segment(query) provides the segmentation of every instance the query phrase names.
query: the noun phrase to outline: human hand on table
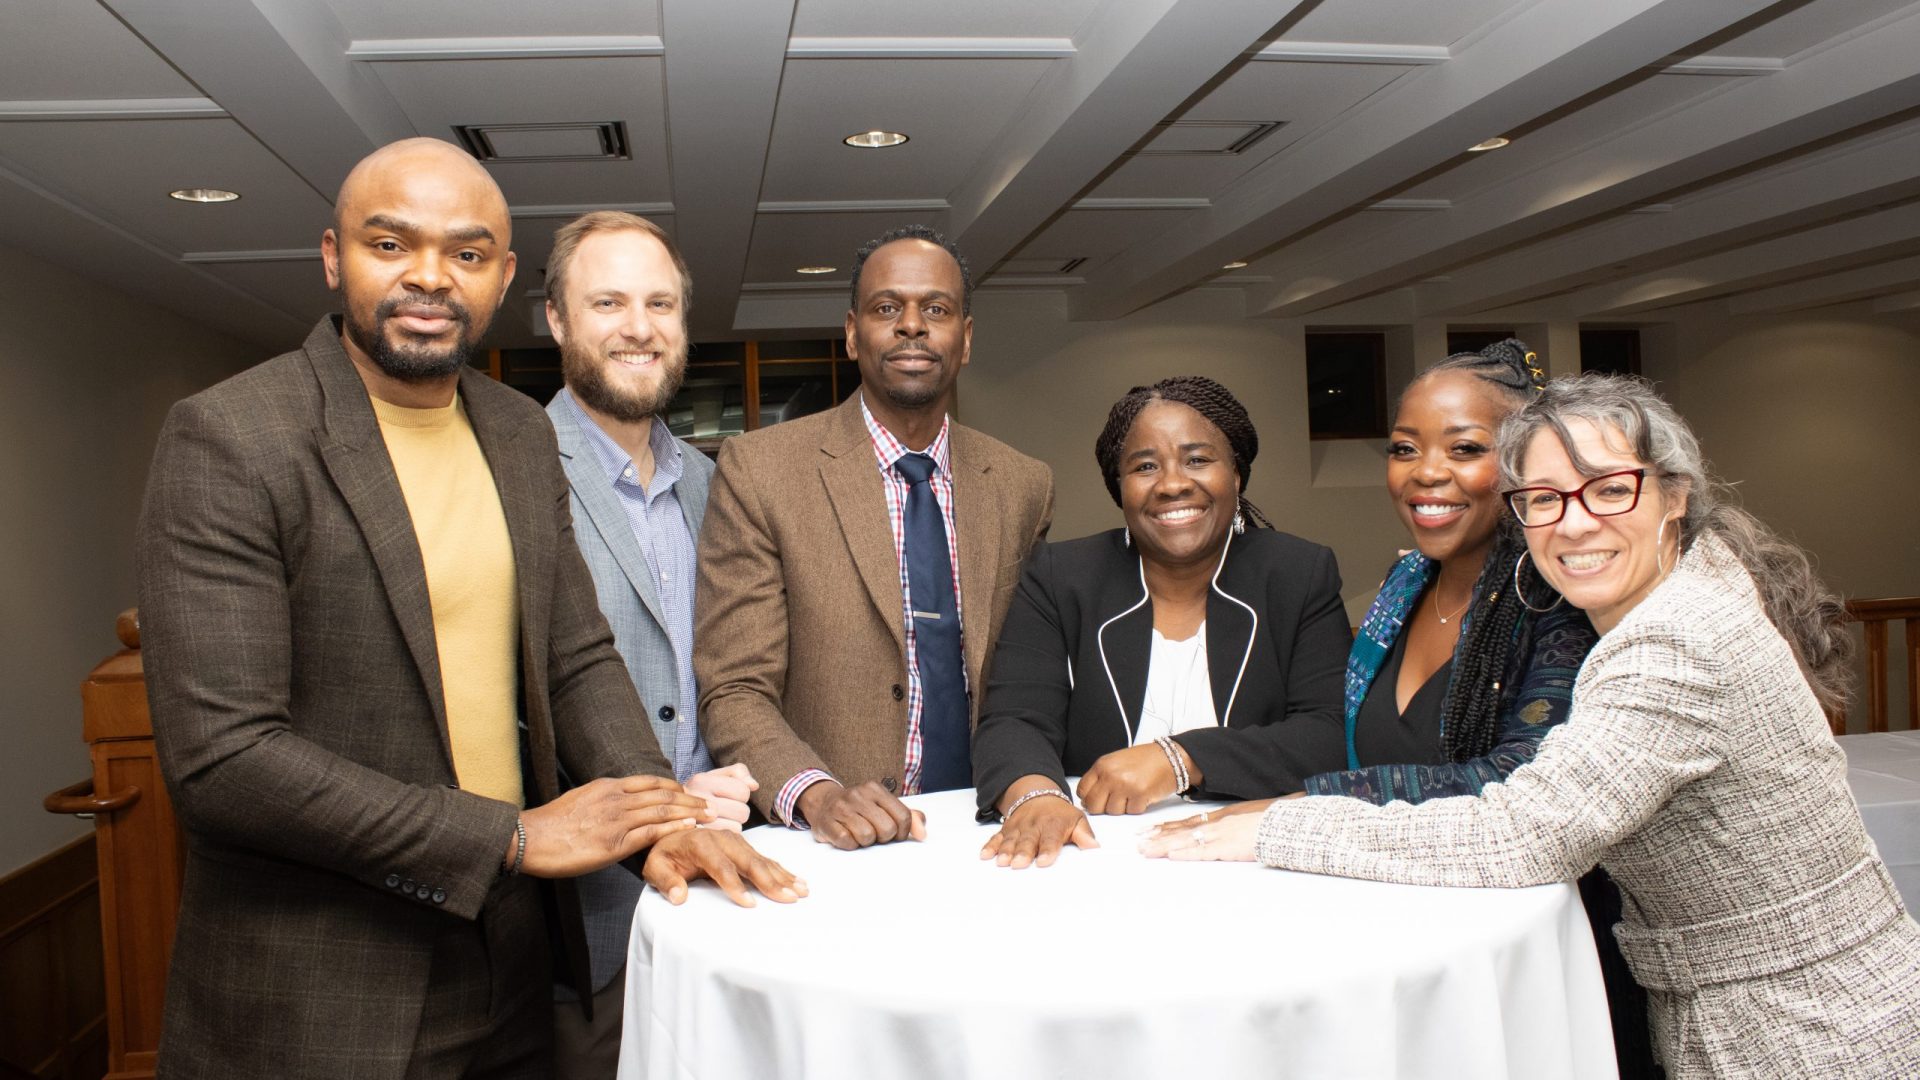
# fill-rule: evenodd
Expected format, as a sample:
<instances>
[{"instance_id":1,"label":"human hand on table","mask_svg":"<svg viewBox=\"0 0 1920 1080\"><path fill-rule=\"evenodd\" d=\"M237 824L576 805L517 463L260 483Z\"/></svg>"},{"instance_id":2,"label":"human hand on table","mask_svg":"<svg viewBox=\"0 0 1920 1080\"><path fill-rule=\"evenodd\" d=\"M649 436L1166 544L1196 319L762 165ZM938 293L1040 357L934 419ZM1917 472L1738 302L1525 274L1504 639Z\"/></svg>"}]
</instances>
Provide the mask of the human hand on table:
<instances>
[{"instance_id":1,"label":"human hand on table","mask_svg":"<svg viewBox=\"0 0 1920 1080\"><path fill-rule=\"evenodd\" d=\"M848 850L905 839L924 840L926 835L924 814L910 808L876 782L869 780L849 789L828 779L810 784L799 796L797 809L811 830L815 840Z\"/></svg>"},{"instance_id":2,"label":"human hand on table","mask_svg":"<svg viewBox=\"0 0 1920 1080\"><path fill-rule=\"evenodd\" d=\"M981 848L980 858L993 858L997 865L1017 869L1030 865L1049 866L1055 861L1066 843L1070 842L1084 850L1099 847L1086 815L1068 799L1048 794L1029 798L1003 820L1002 828ZM1001 806L1011 805L1030 791L1054 789L1054 782L1045 776L1032 776L1016 781L1000 799Z\"/></svg>"},{"instance_id":3,"label":"human hand on table","mask_svg":"<svg viewBox=\"0 0 1920 1080\"><path fill-rule=\"evenodd\" d=\"M685 786L688 792L704 799L713 819L705 824L709 827L740 832L750 813L747 798L760 787L744 763L737 762L724 768L698 773L689 777Z\"/></svg>"},{"instance_id":4,"label":"human hand on table","mask_svg":"<svg viewBox=\"0 0 1920 1080\"><path fill-rule=\"evenodd\" d=\"M1173 766L1158 744L1148 743L1104 754L1081 777L1076 792L1088 814L1137 814L1145 812L1151 805L1174 794L1176 781ZM1190 785L1198 785L1200 775L1190 756L1175 741L1172 745L1188 769Z\"/></svg>"},{"instance_id":5,"label":"human hand on table","mask_svg":"<svg viewBox=\"0 0 1920 1080\"><path fill-rule=\"evenodd\" d=\"M676 906L686 899L689 881L704 877L714 881L739 907L756 906L746 887L747 882L769 899L788 904L808 894L806 882L756 851L738 833L721 830L701 829L683 831L669 836L654 845L642 867L642 878Z\"/></svg>"},{"instance_id":6,"label":"human hand on table","mask_svg":"<svg viewBox=\"0 0 1920 1080\"><path fill-rule=\"evenodd\" d=\"M1147 857L1189 861L1254 861L1257 832L1263 815L1250 812L1221 813L1209 811L1191 818L1161 824L1144 835L1139 844L1139 851Z\"/></svg>"},{"instance_id":7,"label":"human hand on table","mask_svg":"<svg viewBox=\"0 0 1920 1080\"><path fill-rule=\"evenodd\" d=\"M676 781L658 776L638 775L618 778L602 778L568 790L550 802L524 811L519 819L526 835L522 857L518 835L511 836L502 865L529 875L550 878L573 877L606 867L661 841L664 837L712 819L704 799L686 793Z\"/></svg>"}]
</instances>

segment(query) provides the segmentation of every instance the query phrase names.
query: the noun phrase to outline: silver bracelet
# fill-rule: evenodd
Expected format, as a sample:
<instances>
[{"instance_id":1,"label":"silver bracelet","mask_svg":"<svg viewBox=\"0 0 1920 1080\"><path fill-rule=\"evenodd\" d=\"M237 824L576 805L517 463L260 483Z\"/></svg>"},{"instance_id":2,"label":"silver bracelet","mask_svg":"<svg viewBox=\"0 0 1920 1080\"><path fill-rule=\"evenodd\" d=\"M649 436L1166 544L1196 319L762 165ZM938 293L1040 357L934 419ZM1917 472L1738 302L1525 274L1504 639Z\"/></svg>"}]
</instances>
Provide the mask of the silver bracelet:
<instances>
[{"instance_id":1,"label":"silver bracelet","mask_svg":"<svg viewBox=\"0 0 1920 1080\"><path fill-rule=\"evenodd\" d=\"M1011 817L1014 812L1031 800L1043 796L1053 796L1067 801L1071 805L1073 801L1067 793L1057 788L1048 787L1032 790L1019 797L1002 816L1003 821Z\"/></svg>"},{"instance_id":2,"label":"silver bracelet","mask_svg":"<svg viewBox=\"0 0 1920 1080\"><path fill-rule=\"evenodd\" d=\"M1191 788L1188 771L1181 756L1170 737L1159 737L1154 740L1169 760L1175 775L1175 795L1183 795Z\"/></svg>"},{"instance_id":3,"label":"silver bracelet","mask_svg":"<svg viewBox=\"0 0 1920 1080\"><path fill-rule=\"evenodd\" d=\"M527 838L523 820L516 816L516 850L514 860L502 873L502 877L512 877L519 873L523 865L526 848Z\"/></svg>"}]
</instances>

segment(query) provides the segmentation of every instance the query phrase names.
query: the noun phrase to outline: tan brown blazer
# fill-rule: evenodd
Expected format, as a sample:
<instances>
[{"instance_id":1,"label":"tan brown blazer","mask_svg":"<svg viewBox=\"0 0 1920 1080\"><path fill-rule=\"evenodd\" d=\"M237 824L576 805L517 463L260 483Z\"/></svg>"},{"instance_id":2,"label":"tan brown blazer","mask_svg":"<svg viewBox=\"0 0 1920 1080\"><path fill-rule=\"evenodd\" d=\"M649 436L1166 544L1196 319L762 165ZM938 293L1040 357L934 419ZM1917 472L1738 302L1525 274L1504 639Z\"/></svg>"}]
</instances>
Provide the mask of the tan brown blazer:
<instances>
[{"instance_id":1,"label":"tan brown blazer","mask_svg":"<svg viewBox=\"0 0 1920 1080\"><path fill-rule=\"evenodd\" d=\"M703 733L717 763L745 762L760 783L754 804L769 817L780 787L801 771L820 768L848 785L873 779L898 792L905 764L907 718L905 645L899 572L881 479L857 394L836 409L729 439L722 447L699 544L694 658ZM966 665L976 707L985 686L985 666L1030 548L1047 534L1053 504L1050 468L970 428L952 423L950 445Z\"/></svg>"},{"instance_id":2,"label":"tan brown blazer","mask_svg":"<svg viewBox=\"0 0 1920 1080\"><path fill-rule=\"evenodd\" d=\"M159 437L138 538L143 637L157 750L190 847L168 988L160 1066L163 1076L401 1077L415 1042L438 935L476 916L512 964L548 946L538 891L519 887L503 911L498 870L515 825L516 807L457 790L446 729L440 670L423 565L407 509L365 390L328 318L296 349L175 405ZM576 780L641 772L668 776L575 544L552 426L532 401L468 368L459 391L498 488L515 556L520 613L523 756L529 805L556 797L560 765ZM570 963L584 972L578 908L564 887L554 893Z\"/></svg>"}]
</instances>

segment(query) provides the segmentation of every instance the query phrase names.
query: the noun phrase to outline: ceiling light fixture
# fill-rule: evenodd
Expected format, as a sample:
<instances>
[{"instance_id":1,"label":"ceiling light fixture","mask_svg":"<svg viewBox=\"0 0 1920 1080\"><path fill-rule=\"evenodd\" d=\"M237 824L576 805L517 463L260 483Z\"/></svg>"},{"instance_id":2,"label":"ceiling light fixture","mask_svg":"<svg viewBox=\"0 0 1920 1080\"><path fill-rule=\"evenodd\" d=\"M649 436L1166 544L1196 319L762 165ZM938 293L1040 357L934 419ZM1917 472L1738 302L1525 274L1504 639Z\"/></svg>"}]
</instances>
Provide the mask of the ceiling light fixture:
<instances>
[{"instance_id":1,"label":"ceiling light fixture","mask_svg":"<svg viewBox=\"0 0 1920 1080\"><path fill-rule=\"evenodd\" d=\"M185 188L168 192L171 198L182 201L196 203L224 203L238 200L241 195L232 191L214 188Z\"/></svg>"},{"instance_id":2,"label":"ceiling light fixture","mask_svg":"<svg viewBox=\"0 0 1920 1080\"><path fill-rule=\"evenodd\" d=\"M813 266L804 266L796 268L797 273L814 275L831 273L835 271L838 267L823 265L815 265Z\"/></svg>"},{"instance_id":3,"label":"ceiling light fixture","mask_svg":"<svg viewBox=\"0 0 1920 1080\"><path fill-rule=\"evenodd\" d=\"M878 130L869 130L844 137L843 144L858 148L884 148L900 145L909 141L908 136L902 133Z\"/></svg>"},{"instance_id":4,"label":"ceiling light fixture","mask_svg":"<svg viewBox=\"0 0 1920 1080\"><path fill-rule=\"evenodd\" d=\"M1236 260L1223 265L1221 269L1225 271L1237 270L1249 266L1248 262Z\"/></svg>"},{"instance_id":5,"label":"ceiling light fixture","mask_svg":"<svg viewBox=\"0 0 1920 1080\"><path fill-rule=\"evenodd\" d=\"M1510 145L1510 139L1496 136L1485 140L1468 148L1468 152L1483 152L1497 149Z\"/></svg>"}]
</instances>

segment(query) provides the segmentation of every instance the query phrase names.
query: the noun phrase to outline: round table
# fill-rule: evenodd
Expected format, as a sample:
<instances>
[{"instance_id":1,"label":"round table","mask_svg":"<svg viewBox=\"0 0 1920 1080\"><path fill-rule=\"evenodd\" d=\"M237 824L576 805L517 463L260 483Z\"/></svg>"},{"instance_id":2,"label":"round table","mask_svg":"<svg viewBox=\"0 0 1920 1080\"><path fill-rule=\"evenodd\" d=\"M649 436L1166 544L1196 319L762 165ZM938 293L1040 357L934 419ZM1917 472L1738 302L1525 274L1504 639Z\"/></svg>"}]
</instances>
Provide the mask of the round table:
<instances>
[{"instance_id":1,"label":"round table","mask_svg":"<svg viewBox=\"0 0 1920 1080\"><path fill-rule=\"evenodd\" d=\"M1013 1078L1444 1077L1611 1078L1616 1076L1605 995L1588 924L1574 885L1477 890L1391 885L1264 869L1256 864L1173 863L1139 856L1134 840L1146 825L1199 812L1199 805L1172 802L1144 816L1093 818L1101 849L1068 849L1052 868L1011 871L976 858L995 827L975 824L971 790L908 798L927 815L929 839L843 852L781 827L752 830L748 839L808 881L812 895L796 904L740 909L704 882L677 908L649 889L637 906L630 949L620 1078Z\"/></svg>"}]
</instances>

